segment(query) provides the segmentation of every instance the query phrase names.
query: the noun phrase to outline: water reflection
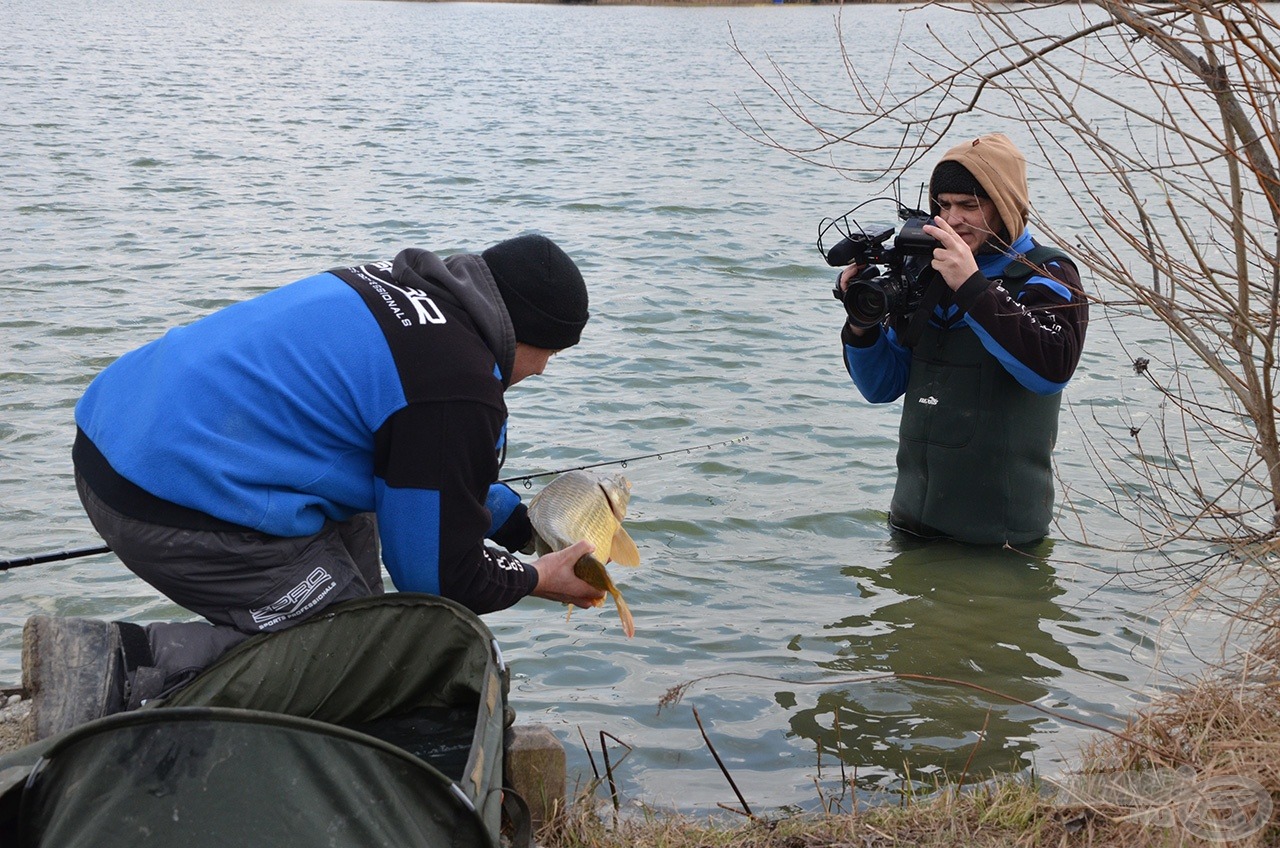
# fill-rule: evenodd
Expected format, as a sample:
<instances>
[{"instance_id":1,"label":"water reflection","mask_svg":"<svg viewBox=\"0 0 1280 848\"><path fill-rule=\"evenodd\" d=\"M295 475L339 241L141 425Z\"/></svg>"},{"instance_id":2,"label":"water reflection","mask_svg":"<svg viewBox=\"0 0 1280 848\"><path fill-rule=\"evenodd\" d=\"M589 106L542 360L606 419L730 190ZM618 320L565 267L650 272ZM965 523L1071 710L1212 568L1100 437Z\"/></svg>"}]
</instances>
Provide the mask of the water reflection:
<instances>
[{"instance_id":1,"label":"water reflection","mask_svg":"<svg viewBox=\"0 0 1280 848\"><path fill-rule=\"evenodd\" d=\"M948 678L972 684L1033 704L1051 694L1047 681L1079 666L1069 650L1044 629L1047 622L1072 622L1078 619L1053 602L1063 592L1048 561L1053 545L1049 540L1023 553L893 539L897 554L883 567L848 566L841 573L858 582L867 607L832 624L817 641L830 644L834 658L817 664L844 677L887 672ZM970 781L989 777L993 771L1019 770L1031 764L1032 732L1050 716L987 692L950 684L883 678L834 687L818 696L815 705L792 713L791 734L814 741L820 762L833 763L836 756L855 772L860 788L896 786L906 773L930 783L941 774ZM796 693L780 690L775 697L786 709L797 706Z\"/></svg>"}]
</instances>

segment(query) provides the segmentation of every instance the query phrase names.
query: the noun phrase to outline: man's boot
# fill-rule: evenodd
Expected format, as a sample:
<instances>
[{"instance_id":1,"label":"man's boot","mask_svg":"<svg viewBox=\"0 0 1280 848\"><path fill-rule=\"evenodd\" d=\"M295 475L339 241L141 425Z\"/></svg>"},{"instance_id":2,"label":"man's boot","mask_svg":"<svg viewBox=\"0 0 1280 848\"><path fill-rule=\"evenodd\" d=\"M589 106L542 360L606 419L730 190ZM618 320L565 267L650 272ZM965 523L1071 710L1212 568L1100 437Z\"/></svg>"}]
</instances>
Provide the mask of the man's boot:
<instances>
[{"instance_id":1,"label":"man's boot","mask_svg":"<svg viewBox=\"0 0 1280 848\"><path fill-rule=\"evenodd\" d=\"M136 624L70 617L41 616L30 617L23 630L23 683L30 696L31 708L28 729L28 742L42 739L96 719L139 706L142 700L159 693L163 679L153 665L146 629Z\"/></svg>"}]
</instances>

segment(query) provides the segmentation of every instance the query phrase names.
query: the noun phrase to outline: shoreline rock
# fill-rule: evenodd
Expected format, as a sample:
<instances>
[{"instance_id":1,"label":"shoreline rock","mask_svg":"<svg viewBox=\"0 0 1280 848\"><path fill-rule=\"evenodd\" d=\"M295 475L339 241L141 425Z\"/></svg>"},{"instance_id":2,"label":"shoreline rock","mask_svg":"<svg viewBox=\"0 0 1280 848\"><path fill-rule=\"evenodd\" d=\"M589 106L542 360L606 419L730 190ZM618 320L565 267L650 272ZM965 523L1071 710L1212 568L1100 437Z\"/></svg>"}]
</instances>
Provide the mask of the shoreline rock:
<instances>
[{"instance_id":1,"label":"shoreline rock","mask_svg":"<svg viewBox=\"0 0 1280 848\"><path fill-rule=\"evenodd\" d=\"M30 715L31 701L18 694L11 694L1 702L0 709L0 754L15 750L25 745L26 735L26 722Z\"/></svg>"}]
</instances>

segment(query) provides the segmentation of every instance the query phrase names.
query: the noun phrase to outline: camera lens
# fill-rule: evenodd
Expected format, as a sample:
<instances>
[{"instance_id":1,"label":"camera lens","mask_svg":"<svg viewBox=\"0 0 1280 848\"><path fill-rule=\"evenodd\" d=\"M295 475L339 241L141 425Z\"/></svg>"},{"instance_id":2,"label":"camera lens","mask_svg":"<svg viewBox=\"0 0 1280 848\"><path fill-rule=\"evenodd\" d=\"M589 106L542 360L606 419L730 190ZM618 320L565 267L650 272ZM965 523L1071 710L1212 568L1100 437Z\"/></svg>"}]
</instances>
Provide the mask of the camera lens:
<instances>
[{"instance_id":1,"label":"camera lens","mask_svg":"<svg viewBox=\"0 0 1280 848\"><path fill-rule=\"evenodd\" d=\"M878 280L854 280L849 285L843 300L850 324L858 328L869 328L881 322L887 313L888 303L885 290Z\"/></svg>"}]
</instances>

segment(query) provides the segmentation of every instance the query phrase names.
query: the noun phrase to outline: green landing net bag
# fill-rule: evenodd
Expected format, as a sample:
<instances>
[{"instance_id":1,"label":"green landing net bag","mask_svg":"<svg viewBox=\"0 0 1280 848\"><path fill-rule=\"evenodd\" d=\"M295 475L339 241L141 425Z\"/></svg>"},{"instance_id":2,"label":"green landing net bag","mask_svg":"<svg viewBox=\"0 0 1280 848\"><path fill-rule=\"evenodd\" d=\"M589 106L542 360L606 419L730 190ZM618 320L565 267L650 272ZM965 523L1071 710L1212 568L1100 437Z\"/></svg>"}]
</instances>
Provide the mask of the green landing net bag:
<instances>
[{"instance_id":1,"label":"green landing net bag","mask_svg":"<svg viewBox=\"0 0 1280 848\"><path fill-rule=\"evenodd\" d=\"M503 743L508 682L496 641L478 617L458 604L433 596L398 593L341 604L293 628L242 642L166 701L88 723L32 746L35 763L22 775L23 758L12 754L0 761L0 831L16 835L19 845L100 848L148 846L393 846L498 846L502 818Z\"/></svg>"}]
</instances>

